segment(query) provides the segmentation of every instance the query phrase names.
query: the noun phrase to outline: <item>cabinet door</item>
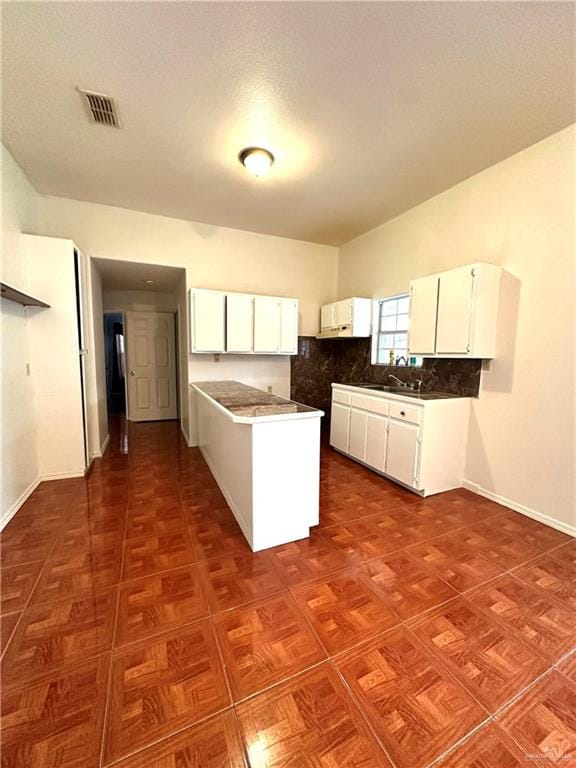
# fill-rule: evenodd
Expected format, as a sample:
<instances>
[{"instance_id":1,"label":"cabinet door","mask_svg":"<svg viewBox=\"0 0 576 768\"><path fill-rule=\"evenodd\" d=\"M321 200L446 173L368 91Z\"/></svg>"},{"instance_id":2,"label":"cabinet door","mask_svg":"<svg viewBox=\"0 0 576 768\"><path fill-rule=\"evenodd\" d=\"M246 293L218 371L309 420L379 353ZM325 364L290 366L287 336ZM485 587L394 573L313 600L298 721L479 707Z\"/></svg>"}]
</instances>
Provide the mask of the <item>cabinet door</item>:
<instances>
[{"instance_id":1,"label":"cabinet door","mask_svg":"<svg viewBox=\"0 0 576 768\"><path fill-rule=\"evenodd\" d=\"M280 316L280 331L279 352L283 354L296 354L298 341L298 301L290 299L281 299L279 308Z\"/></svg>"},{"instance_id":2,"label":"cabinet door","mask_svg":"<svg viewBox=\"0 0 576 768\"><path fill-rule=\"evenodd\" d=\"M239 352L243 353L252 351L253 335L253 297L249 295L237 294L229 294L226 298L226 348L227 352Z\"/></svg>"},{"instance_id":3,"label":"cabinet door","mask_svg":"<svg viewBox=\"0 0 576 768\"><path fill-rule=\"evenodd\" d=\"M279 348L280 334L280 321L279 302L277 298L262 296L254 296L254 338L253 351L261 353L277 353Z\"/></svg>"},{"instance_id":4,"label":"cabinet door","mask_svg":"<svg viewBox=\"0 0 576 768\"><path fill-rule=\"evenodd\" d=\"M365 461L366 441L367 413L355 409L351 409L350 414L349 441L348 454L362 461Z\"/></svg>"},{"instance_id":5,"label":"cabinet door","mask_svg":"<svg viewBox=\"0 0 576 768\"><path fill-rule=\"evenodd\" d=\"M225 295L217 292L201 291L193 291L191 295L191 315L193 319L191 335L191 352L211 352L216 353L225 351Z\"/></svg>"},{"instance_id":6,"label":"cabinet door","mask_svg":"<svg viewBox=\"0 0 576 768\"><path fill-rule=\"evenodd\" d=\"M330 443L334 448L348 454L349 440L350 407L333 402L331 410L331 422Z\"/></svg>"},{"instance_id":7,"label":"cabinet door","mask_svg":"<svg viewBox=\"0 0 576 768\"><path fill-rule=\"evenodd\" d=\"M469 352L470 330L472 308L473 272L470 267L453 270L440 275L439 286L437 333L436 338L436 354L465 354Z\"/></svg>"},{"instance_id":8,"label":"cabinet door","mask_svg":"<svg viewBox=\"0 0 576 768\"><path fill-rule=\"evenodd\" d=\"M389 425L386 461L386 473L392 477L410 486L416 486L415 482L419 447L419 426L412 424L389 419Z\"/></svg>"},{"instance_id":9,"label":"cabinet door","mask_svg":"<svg viewBox=\"0 0 576 768\"><path fill-rule=\"evenodd\" d=\"M335 303L325 305L321 306L321 330L329 329L335 326Z\"/></svg>"},{"instance_id":10,"label":"cabinet door","mask_svg":"<svg viewBox=\"0 0 576 768\"><path fill-rule=\"evenodd\" d=\"M347 299L336 302L335 309L335 326L349 325L352 324L352 319L353 299Z\"/></svg>"},{"instance_id":11,"label":"cabinet door","mask_svg":"<svg viewBox=\"0 0 576 768\"><path fill-rule=\"evenodd\" d=\"M410 293L408 346L410 355L433 355L435 351L436 323L437 317L438 287L438 276L429 276L412 281Z\"/></svg>"},{"instance_id":12,"label":"cabinet door","mask_svg":"<svg viewBox=\"0 0 576 768\"><path fill-rule=\"evenodd\" d=\"M387 429L388 425L388 418L374 414L368 414L366 428L366 439L365 462L372 467L380 471L384 471L386 462Z\"/></svg>"}]
</instances>

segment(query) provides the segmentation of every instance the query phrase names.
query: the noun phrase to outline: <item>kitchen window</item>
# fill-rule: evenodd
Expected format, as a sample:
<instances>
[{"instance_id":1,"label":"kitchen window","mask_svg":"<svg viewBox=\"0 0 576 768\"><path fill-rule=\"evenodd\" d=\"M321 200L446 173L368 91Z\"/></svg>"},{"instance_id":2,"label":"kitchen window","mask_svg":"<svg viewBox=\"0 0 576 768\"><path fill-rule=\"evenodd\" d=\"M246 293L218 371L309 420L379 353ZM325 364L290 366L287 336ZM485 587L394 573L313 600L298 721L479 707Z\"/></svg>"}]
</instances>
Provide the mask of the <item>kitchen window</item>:
<instances>
[{"instance_id":1,"label":"kitchen window","mask_svg":"<svg viewBox=\"0 0 576 768\"><path fill-rule=\"evenodd\" d=\"M408 358L408 351L409 294L401 294L393 297L380 299L375 302L374 313L374 323L373 327L377 329L372 341L372 364L389 365L398 365L402 366L422 364L422 358L416 357Z\"/></svg>"}]
</instances>

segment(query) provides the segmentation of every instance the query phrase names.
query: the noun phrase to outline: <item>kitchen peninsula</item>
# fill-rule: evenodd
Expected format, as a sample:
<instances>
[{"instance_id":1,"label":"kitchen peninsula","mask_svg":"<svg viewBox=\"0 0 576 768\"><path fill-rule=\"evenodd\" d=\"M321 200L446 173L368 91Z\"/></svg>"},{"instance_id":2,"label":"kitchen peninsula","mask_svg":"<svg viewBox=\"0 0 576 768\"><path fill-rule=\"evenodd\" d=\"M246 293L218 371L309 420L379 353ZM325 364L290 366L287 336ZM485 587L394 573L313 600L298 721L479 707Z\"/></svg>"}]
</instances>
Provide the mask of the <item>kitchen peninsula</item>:
<instances>
[{"instance_id":1,"label":"kitchen peninsula","mask_svg":"<svg viewBox=\"0 0 576 768\"><path fill-rule=\"evenodd\" d=\"M199 447L253 552L308 537L310 527L319 523L320 418L324 415L321 411L235 381L204 381L191 384L195 402Z\"/></svg>"}]
</instances>

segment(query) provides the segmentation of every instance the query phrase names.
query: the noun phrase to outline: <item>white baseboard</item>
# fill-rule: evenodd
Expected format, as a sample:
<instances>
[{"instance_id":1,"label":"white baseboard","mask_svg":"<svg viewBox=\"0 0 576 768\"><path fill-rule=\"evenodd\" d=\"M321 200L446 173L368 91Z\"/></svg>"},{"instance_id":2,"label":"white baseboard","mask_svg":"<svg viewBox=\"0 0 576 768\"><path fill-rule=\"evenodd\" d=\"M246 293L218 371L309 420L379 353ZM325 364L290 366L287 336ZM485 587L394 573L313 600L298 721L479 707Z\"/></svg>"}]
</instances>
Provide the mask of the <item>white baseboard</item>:
<instances>
[{"instance_id":1,"label":"white baseboard","mask_svg":"<svg viewBox=\"0 0 576 768\"><path fill-rule=\"evenodd\" d=\"M472 491L490 500L500 504L569 535L576 537L576 525L571 525L555 519L512 500L506 498L491 491L486 490L477 484L467 480L463 480L462 484L464 488Z\"/></svg>"},{"instance_id":2,"label":"white baseboard","mask_svg":"<svg viewBox=\"0 0 576 768\"><path fill-rule=\"evenodd\" d=\"M85 476L86 472L83 468L82 470L67 472L63 473L59 473L48 475L43 475L39 477L39 482L68 479L76 478Z\"/></svg>"},{"instance_id":3,"label":"white baseboard","mask_svg":"<svg viewBox=\"0 0 576 768\"><path fill-rule=\"evenodd\" d=\"M182 421L180 421L180 430L185 440L187 445L189 448L194 447L198 447L190 441L190 438Z\"/></svg>"},{"instance_id":4,"label":"white baseboard","mask_svg":"<svg viewBox=\"0 0 576 768\"><path fill-rule=\"evenodd\" d=\"M31 483L12 505L2 517L0 521L0 531L4 529L4 528L17 512L24 503L37 487L41 481L40 476Z\"/></svg>"},{"instance_id":5,"label":"white baseboard","mask_svg":"<svg viewBox=\"0 0 576 768\"><path fill-rule=\"evenodd\" d=\"M104 455L110 442L110 434L108 433L105 438L100 448L100 456Z\"/></svg>"}]
</instances>

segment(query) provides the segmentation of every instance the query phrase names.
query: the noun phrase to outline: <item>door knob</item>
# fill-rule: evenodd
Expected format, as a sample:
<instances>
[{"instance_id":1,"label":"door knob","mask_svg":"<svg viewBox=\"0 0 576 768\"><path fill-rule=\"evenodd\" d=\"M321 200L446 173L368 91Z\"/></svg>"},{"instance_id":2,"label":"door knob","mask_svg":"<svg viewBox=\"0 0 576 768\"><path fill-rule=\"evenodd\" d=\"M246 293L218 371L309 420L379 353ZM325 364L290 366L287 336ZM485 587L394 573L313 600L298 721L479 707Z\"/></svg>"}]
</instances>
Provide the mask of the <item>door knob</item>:
<instances>
[{"instance_id":1,"label":"door knob","mask_svg":"<svg viewBox=\"0 0 576 768\"><path fill-rule=\"evenodd\" d=\"M131 376L135 376L135 374L134 370L130 370L129 375Z\"/></svg>"}]
</instances>

